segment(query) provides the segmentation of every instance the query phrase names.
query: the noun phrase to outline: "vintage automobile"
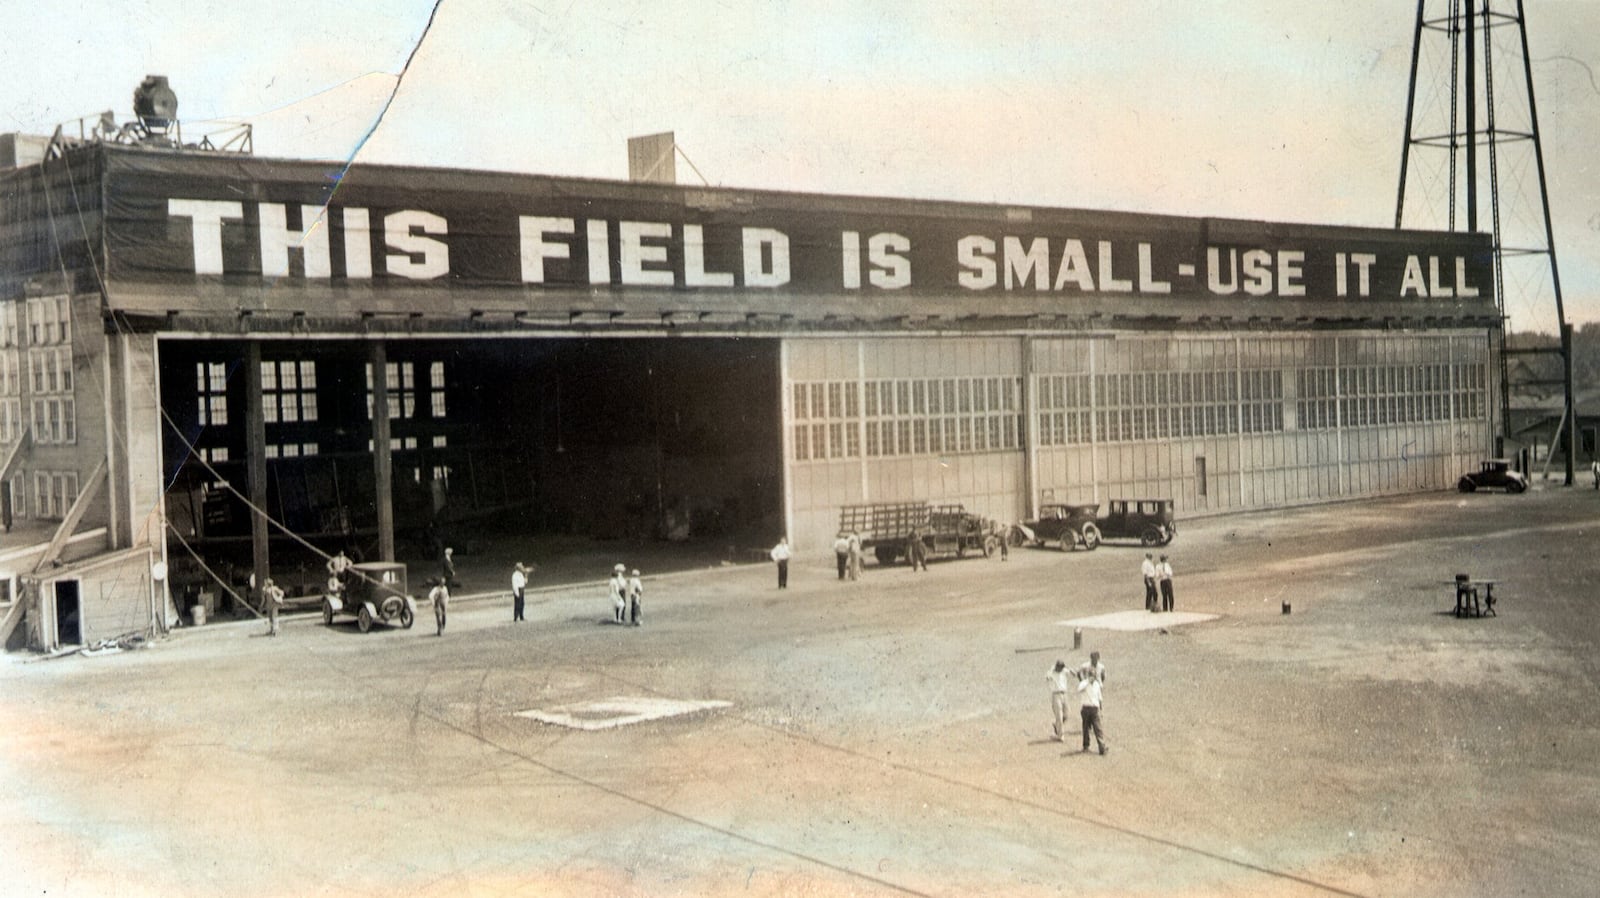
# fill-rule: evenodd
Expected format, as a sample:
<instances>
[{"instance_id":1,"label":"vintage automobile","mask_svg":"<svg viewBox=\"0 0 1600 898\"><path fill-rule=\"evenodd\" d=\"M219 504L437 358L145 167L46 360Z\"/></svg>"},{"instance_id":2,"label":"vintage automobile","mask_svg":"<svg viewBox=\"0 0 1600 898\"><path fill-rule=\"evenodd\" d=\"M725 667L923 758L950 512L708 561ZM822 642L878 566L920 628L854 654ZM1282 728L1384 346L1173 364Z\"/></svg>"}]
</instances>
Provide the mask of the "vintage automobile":
<instances>
[{"instance_id":1,"label":"vintage automobile","mask_svg":"<svg viewBox=\"0 0 1600 898\"><path fill-rule=\"evenodd\" d=\"M407 571L404 563L388 562L366 562L352 565L347 578L347 585L342 595L333 594L325 595L323 603L323 620L325 625L332 625L337 614L355 614L361 633L369 632L375 622L399 621L401 627L409 628L414 624L415 601L407 592Z\"/></svg>"},{"instance_id":2,"label":"vintage automobile","mask_svg":"<svg viewBox=\"0 0 1600 898\"><path fill-rule=\"evenodd\" d=\"M1096 521L1102 539L1137 539L1146 547L1168 544L1175 537L1177 530L1174 518L1174 500L1163 498L1159 499L1118 499L1109 501L1107 514Z\"/></svg>"},{"instance_id":3,"label":"vintage automobile","mask_svg":"<svg viewBox=\"0 0 1600 898\"><path fill-rule=\"evenodd\" d=\"M1527 482L1524 475L1511 469L1509 459L1491 459L1482 461L1478 470L1466 473L1459 480L1457 486L1461 492L1472 492L1479 489L1492 488L1504 489L1510 493L1520 493L1526 490Z\"/></svg>"},{"instance_id":4,"label":"vintage automobile","mask_svg":"<svg viewBox=\"0 0 1600 898\"><path fill-rule=\"evenodd\" d=\"M1046 504L1040 508L1040 517L1026 522L1013 533L1013 544L1020 544L1025 541L1037 546L1043 546L1054 541L1062 551L1069 551L1080 545L1090 551L1098 546L1102 535L1097 523L1098 504L1079 505L1057 504Z\"/></svg>"}]
</instances>

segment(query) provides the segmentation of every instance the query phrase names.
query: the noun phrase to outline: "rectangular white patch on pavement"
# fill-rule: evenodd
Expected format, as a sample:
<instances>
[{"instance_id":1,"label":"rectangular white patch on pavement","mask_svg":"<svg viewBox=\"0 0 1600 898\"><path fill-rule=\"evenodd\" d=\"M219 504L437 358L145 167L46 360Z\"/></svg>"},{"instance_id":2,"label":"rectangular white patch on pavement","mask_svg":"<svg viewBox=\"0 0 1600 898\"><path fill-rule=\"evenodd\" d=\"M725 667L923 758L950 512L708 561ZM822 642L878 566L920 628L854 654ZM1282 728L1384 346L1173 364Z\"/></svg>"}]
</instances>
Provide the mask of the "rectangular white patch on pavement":
<instances>
[{"instance_id":1,"label":"rectangular white patch on pavement","mask_svg":"<svg viewBox=\"0 0 1600 898\"><path fill-rule=\"evenodd\" d=\"M1220 615L1189 612L1168 612L1154 613L1142 609L1110 613L1058 622L1060 626L1122 631L1137 631L1152 630L1208 621L1217 619Z\"/></svg>"},{"instance_id":2,"label":"rectangular white patch on pavement","mask_svg":"<svg viewBox=\"0 0 1600 898\"><path fill-rule=\"evenodd\" d=\"M523 717L554 725L590 731L614 728L647 721L672 717L705 710L730 707L731 702L710 700L689 701L650 697L621 696L545 709L532 709L514 712L515 716Z\"/></svg>"}]
</instances>

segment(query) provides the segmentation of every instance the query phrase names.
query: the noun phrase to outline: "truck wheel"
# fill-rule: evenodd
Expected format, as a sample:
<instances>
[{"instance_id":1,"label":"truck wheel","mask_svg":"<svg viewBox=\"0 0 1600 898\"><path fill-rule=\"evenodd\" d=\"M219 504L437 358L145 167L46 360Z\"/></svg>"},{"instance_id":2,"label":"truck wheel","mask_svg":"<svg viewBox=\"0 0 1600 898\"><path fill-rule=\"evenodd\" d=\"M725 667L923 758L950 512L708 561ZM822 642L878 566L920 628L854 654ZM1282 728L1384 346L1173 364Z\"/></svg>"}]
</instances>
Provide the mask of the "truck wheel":
<instances>
[{"instance_id":1,"label":"truck wheel","mask_svg":"<svg viewBox=\"0 0 1600 898\"><path fill-rule=\"evenodd\" d=\"M1097 526L1091 522L1084 525L1081 534L1081 538L1086 549L1091 551L1098 547L1101 541L1101 534Z\"/></svg>"},{"instance_id":2,"label":"truck wheel","mask_svg":"<svg viewBox=\"0 0 1600 898\"><path fill-rule=\"evenodd\" d=\"M363 604L358 613L358 623L360 631L363 633L369 632L373 624L373 618L367 606Z\"/></svg>"},{"instance_id":3,"label":"truck wheel","mask_svg":"<svg viewBox=\"0 0 1600 898\"><path fill-rule=\"evenodd\" d=\"M890 565L894 563L896 559L896 552L891 548L887 546L878 546L874 548L874 554L878 562L882 565Z\"/></svg>"},{"instance_id":4,"label":"truck wheel","mask_svg":"<svg viewBox=\"0 0 1600 898\"><path fill-rule=\"evenodd\" d=\"M329 626L333 625L334 613L331 603L324 601L322 608L322 616L324 625Z\"/></svg>"},{"instance_id":5,"label":"truck wheel","mask_svg":"<svg viewBox=\"0 0 1600 898\"><path fill-rule=\"evenodd\" d=\"M1148 547L1153 547L1162 543L1162 534L1156 527L1147 527L1141 534L1141 545Z\"/></svg>"},{"instance_id":6,"label":"truck wheel","mask_svg":"<svg viewBox=\"0 0 1600 898\"><path fill-rule=\"evenodd\" d=\"M414 622L414 615L412 609L408 606L402 606L399 617L402 627L406 629L411 628Z\"/></svg>"},{"instance_id":7,"label":"truck wheel","mask_svg":"<svg viewBox=\"0 0 1600 898\"><path fill-rule=\"evenodd\" d=\"M959 559L964 557L968 547L964 539L958 537L956 543L956 557Z\"/></svg>"}]
</instances>

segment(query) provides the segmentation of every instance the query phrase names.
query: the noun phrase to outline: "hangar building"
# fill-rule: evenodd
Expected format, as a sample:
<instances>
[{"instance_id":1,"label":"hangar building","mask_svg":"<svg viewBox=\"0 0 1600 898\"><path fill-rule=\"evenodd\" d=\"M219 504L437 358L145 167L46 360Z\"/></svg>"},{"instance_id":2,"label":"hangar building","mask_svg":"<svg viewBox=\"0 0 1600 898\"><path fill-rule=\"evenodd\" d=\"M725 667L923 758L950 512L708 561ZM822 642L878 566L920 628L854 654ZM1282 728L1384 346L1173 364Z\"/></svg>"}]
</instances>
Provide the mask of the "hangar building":
<instances>
[{"instance_id":1,"label":"hangar building","mask_svg":"<svg viewBox=\"0 0 1600 898\"><path fill-rule=\"evenodd\" d=\"M288 536L329 548L362 537L373 559L441 520L489 513L535 532L616 533L717 532L754 547L787 533L799 553L826 553L842 504L902 500L950 501L1004 522L1026 518L1043 502L1172 496L1181 516L1444 488L1492 446L1498 327L1490 236L591 180L519 174L289 160L87 141L0 173L0 503L8 527L28 522L94 536L94 552L243 559L259 573ZM136 621L157 583L94 599L76 584L81 640Z\"/></svg>"}]
</instances>

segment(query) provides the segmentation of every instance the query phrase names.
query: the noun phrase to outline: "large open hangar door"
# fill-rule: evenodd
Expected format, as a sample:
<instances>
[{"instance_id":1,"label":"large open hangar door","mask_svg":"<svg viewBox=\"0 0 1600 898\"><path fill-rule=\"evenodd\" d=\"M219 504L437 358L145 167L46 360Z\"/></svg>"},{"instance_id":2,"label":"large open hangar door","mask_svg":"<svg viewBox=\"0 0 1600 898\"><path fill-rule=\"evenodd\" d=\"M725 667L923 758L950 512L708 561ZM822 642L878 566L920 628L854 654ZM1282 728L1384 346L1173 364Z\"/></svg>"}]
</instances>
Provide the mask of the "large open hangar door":
<instances>
[{"instance_id":1,"label":"large open hangar door","mask_svg":"<svg viewBox=\"0 0 1600 898\"><path fill-rule=\"evenodd\" d=\"M533 532L610 539L716 540L725 545L760 544L782 530L782 462L777 340L721 338L553 338L496 342L480 354L481 374L474 388L495 394L508 384L516 403L506 409L508 432L525 449L535 490L528 525Z\"/></svg>"},{"instance_id":2,"label":"large open hangar door","mask_svg":"<svg viewBox=\"0 0 1600 898\"><path fill-rule=\"evenodd\" d=\"M782 467L777 339L518 337L400 337L383 340L389 403L392 501L396 556L428 568L444 544L520 553L534 536L541 553L579 550L590 539L702 541L718 547L759 545L782 530ZM378 556L380 521L372 439L372 340L259 340L266 476L272 569L292 592L316 592L323 576L315 553L343 550L371 560ZM220 574L242 584L253 564L248 494L248 341L237 339L167 339L159 349L167 520L184 545L175 554L195 555Z\"/></svg>"}]
</instances>

